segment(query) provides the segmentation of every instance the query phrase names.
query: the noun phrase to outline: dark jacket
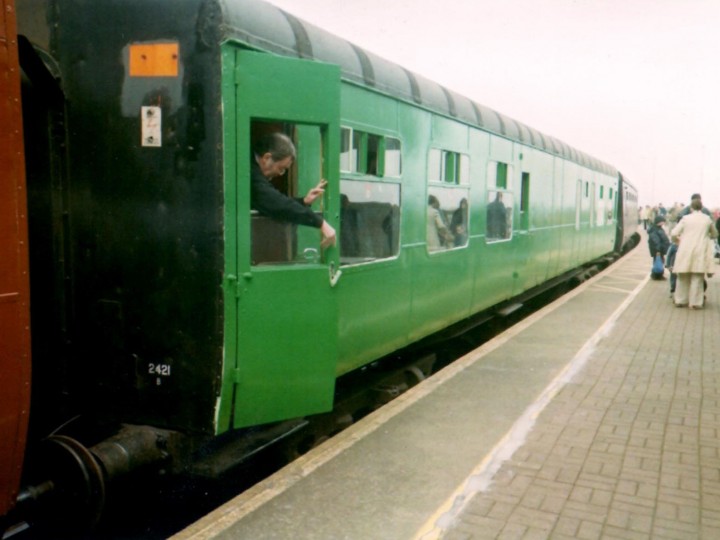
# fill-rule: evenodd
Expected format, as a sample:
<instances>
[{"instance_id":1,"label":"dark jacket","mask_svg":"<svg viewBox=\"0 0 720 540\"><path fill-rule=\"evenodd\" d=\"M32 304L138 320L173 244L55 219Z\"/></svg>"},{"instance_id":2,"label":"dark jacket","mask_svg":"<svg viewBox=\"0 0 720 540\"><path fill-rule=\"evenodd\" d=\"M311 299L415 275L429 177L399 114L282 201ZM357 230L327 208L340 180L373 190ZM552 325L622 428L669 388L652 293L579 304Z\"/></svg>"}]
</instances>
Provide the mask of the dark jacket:
<instances>
[{"instance_id":1,"label":"dark jacket","mask_svg":"<svg viewBox=\"0 0 720 540\"><path fill-rule=\"evenodd\" d=\"M285 195L275 188L261 172L259 166L253 164L251 171L251 208L263 215L277 220L320 228L323 222L322 218L313 211L310 207L303 204L302 199L294 199Z\"/></svg>"},{"instance_id":2,"label":"dark jacket","mask_svg":"<svg viewBox=\"0 0 720 540\"><path fill-rule=\"evenodd\" d=\"M663 258L670 247L670 240L662 227L652 224L648 230L648 245L651 257L655 257L658 252Z\"/></svg>"}]
</instances>

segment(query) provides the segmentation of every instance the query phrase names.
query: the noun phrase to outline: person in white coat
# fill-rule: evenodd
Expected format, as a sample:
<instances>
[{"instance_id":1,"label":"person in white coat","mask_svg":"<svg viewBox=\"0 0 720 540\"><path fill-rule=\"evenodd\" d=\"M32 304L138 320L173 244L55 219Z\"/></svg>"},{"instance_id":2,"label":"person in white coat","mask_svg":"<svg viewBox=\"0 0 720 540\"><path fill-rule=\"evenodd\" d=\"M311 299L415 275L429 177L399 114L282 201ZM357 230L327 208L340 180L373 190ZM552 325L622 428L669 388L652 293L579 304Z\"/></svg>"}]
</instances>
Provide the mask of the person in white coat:
<instances>
[{"instance_id":1,"label":"person in white coat","mask_svg":"<svg viewBox=\"0 0 720 540\"><path fill-rule=\"evenodd\" d=\"M711 218L702 212L702 202L699 195L693 195L689 214L683 217L671 233L671 239L679 244L673 270L678 276L674 299L675 305L679 307L688 307L692 309L701 309L704 303L704 279L706 274L712 274L714 270L713 247L713 239L718 238L718 233Z\"/></svg>"}]
</instances>

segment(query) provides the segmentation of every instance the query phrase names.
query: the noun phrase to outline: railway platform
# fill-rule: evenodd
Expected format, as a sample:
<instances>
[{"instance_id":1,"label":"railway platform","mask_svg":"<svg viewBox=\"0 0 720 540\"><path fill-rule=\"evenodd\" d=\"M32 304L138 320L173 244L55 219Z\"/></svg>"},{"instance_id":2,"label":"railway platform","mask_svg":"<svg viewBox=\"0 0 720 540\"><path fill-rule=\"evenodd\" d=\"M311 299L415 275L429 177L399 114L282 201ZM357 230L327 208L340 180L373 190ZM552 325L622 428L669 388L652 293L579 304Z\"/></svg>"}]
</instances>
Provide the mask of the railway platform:
<instances>
[{"instance_id":1,"label":"railway platform","mask_svg":"<svg viewBox=\"0 0 720 540\"><path fill-rule=\"evenodd\" d=\"M481 539L720 538L720 278L709 279L706 308L694 311L673 307L667 281L649 281L650 260L644 236L639 247L609 268L322 445L173 537L180 539L349 539L476 540Z\"/></svg>"}]
</instances>

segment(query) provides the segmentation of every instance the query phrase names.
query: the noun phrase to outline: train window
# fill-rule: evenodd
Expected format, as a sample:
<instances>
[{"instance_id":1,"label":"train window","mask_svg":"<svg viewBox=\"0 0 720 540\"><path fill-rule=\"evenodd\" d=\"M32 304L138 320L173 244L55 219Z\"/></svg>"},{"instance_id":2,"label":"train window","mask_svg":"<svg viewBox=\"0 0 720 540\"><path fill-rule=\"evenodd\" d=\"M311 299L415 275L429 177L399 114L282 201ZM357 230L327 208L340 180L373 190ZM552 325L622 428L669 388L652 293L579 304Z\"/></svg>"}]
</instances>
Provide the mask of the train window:
<instances>
[{"instance_id":1,"label":"train window","mask_svg":"<svg viewBox=\"0 0 720 540\"><path fill-rule=\"evenodd\" d=\"M595 216L596 226L601 226L605 225L606 214L605 209L606 202L603 198L603 186L600 186L597 200L595 202Z\"/></svg>"},{"instance_id":2,"label":"train window","mask_svg":"<svg viewBox=\"0 0 720 540\"><path fill-rule=\"evenodd\" d=\"M463 247L467 246L468 242L469 222L469 190L443 187L430 187L428 191L427 222L427 252L433 252Z\"/></svg>"},{"instance_id":3,"label":"train window","mask_svg":"<svg viewBox=\"0 0 720 540\"><path fill-rule=\"evenodd\" d=\"M459 155L458 183L464 185L468 185L470 181L470 160L469 156L464 154Z\"/></svg>"},{"instance_id":4,"label":"train window","mask_svg":"<svg viewBox=\"0 0 720 540\"><path fill-rule=\"evenodd\" d=\"M451 152L443 152L442 180L444 182L453 184L456 183L459 155Z\"/></svg>"},{"instance_id":5,"label":"train window","mask_svg":"<svg viewBox=\"0 0 720 540\"><path fill-rule=\"evenodd\" d=\"M341 179L341 194L340 236L339 241L340 256L342 265L365 263L396 256L399 251L400 227L400 208L401 192L400 185L395 183L375 182Z\"/></svg>"},{"instance_id":6,"label":"train window","mask_svg":"<svg viewBox=\"0 0 720 540\"><path fill-rule=\"evenodd\" d=\"M510 239L512 235L513 201L513 197L512 193L496 190L488 190L488 201L486 209L486 240L488 243L501 241Z\"/></svg>"},{"instance_id":7,"label":"train window","mask_svg":"<svg viewBox=\"0 0 720 540\"><path fill-rule=\"evenodd\" d=\"M388 176L399 177L401 173L401 145L399 139L389 138L345 127L341 131L340 171L377 176Z\"/></svg>"},{"instance_id":8,"label":"train window","mask_svg":"<svg viewBox=\"0 0 720 540\"><path fill-rule=\"evenodd\" d=\"M429 150L428 159L428 182L439 182L457 185L461 184L465 185L469 184L470 159L468 155L433 148Z\"/></svg>"},{"instance_id":9,"label":"train window","mask_svg":"<svg viewBox=\"0 0 720 540\"><path fill-rule=\"evenodd\" d=\"M351 172L356 170L357 156L357 148L352 144L353 140L353 134L351 129L347 128L341 128L341 143L340 166L340 170L344 172Z\"/></svg>"},{"instance_id":10,"label":"train window","mask_svg":"<svg viewBox=\"0 0 720 540\"><path fill-rule=\"evenodd\" d=\"M429 182L438 182L442 181L442 176L441 172L442 168L442 152L438 149L430 149L428 156L428 161L427 178Z\"/></svg>"},{"instance_id":11,"label":"train window","mask_svg":"<svg viewBox=\"0 0 720 540\"><path fill-rule=\"evenodd\" d=\"M317 262L317 256L320 252L320 239L316 227L299 225L309 225L314 220L312 214L320 216L320 200L315 201L312 208L302 205L288 204L288 198L299 200L320 180L322 172L322 133L318 126L261 121L254 121L251 125L252 155L257 156L248 165L251 175L251 260L253 265L285 263L308 263ZM268 137L276 132L286 135L293 141L297 157L286 166L277 161L267 173L263 173L258 157L269 146ZM275 189L256 187L255 181L271 183Z\"/></svg>"},{"instance_id":12,"label":"train window","mask_svg":"<svg viewBox=\"0 0 720 540\"><path fill-rule=\"evenodd\" d=\"M367 169L366 165L367 159L367 134L350 128L341 128L341 141L340 170L344 172L357 172L364 173Z\"/></svg>"},{"instance_id":13,"label":"train window","mask_svg":"<svg viewBox=\"0 0 720 540\"><path fill-rule=\"evenodd\" d=\"M362 154L365 149L365 145L363 144L364 134L361 132L353 131L352 136L352 153L355 158L352 164L352 172L364 172L365 168L360 165L364 162L364 158Z\"/></svg>"},{"instance_id":14,"label":"train window","mask_svg":"<svg viewBox=\"0 0 720 540\"><path fill-rule=\"evenodd\" d=\"M378 161L381 137L376 135L366 134L366 142L364 156L364 161L361 165L365 167L359 167L360 172L364 172L369 175L379 176L378 170Z\"/></svg>"},{"instance_id":15,"label":"train window","mask_svg":"<svg viewBox=\"0 0 720 540\"><path fill-rule=\"evenodd\" d=\"M491 162L488 163L488 184L489 188L508 190L512 189L512 166L502 162Z\"/></svg>"},{"instance_id":16,"label":"train window","mask_svg":"<svg viewBox=\"0 0 720 540\"><path fill-rule=\"evenodd\" d=\"M496 174L496 187L503 188L507 189L508 185L507 184L507 172L508 166L504 163L497 163Z\"/></svg>"},{"instance_id":17,"label":"train window","mask_svg":"<svg viewBox=\"0 0 720 540\"><path fill-rule=\"evenodd\" d=\"M384 176L393 177L400 177L402 172L401 147L401 143L398 139L387 137L385 140L384 165Z\"/></svg>"}]
</instances>

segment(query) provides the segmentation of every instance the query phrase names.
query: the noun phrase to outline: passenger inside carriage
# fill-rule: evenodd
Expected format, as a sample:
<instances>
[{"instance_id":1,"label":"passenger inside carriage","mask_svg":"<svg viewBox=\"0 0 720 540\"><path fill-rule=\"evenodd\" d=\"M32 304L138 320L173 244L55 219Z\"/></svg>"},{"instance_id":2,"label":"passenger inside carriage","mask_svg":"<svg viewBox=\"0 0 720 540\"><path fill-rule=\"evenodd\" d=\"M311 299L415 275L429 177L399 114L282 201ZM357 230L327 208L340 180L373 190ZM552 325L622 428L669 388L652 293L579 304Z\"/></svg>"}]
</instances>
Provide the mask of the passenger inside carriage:
<instances>
[{"instance_id":1,"label":"passenger inside carriage","mask_svg":"<svg viewBox=\"0 0 720 540\"><path fill-rule=\"evenodd\" d=\"M503 193L499 191L495 193L495 199L486 207L487 217L487 231L486 233L488 241L500 240L508 238L508 211L503 202Z\"/></svg>"},{"instance_id":2,"label":"passenger inside carriage","mask_svg":"<svg viewBox=\"0 0 720 540\"><path fill-rule=\"evenodd\" d=\"M466 245L468 240L468 203L466 198L462 198L460 202L458 208L453 212L450 229L454 237L454 247L460 247Z\"/></svg>"},{"instance_id":3,"label":"passenger inside carriage","mask_svg":"<svg viewBox=\"0 0 720 540\"><path fill-rule=\"evenodd\" d=\"M428 195L427 220L427 248L429 252L437 251L443 249L447 249L453 246L454 239L440 206L439 200L433 195Z\"/></svg>"},{"instance_id":4,"label":"passenger inside carriage","mask_svg":"<svg viewBox=\"0 0 720 540\"><path fill-rule=\"evenodd\" d=\"M336 244L336 232L334 228L314 212L311 207L312 203L324 193L326 181L322 180L303 197L294 199L282 193L272 185L271 180L284 174L292 164L296 157L296 150L292 141L287 135L280 133L271 133L258 139L253 148L253 161L251 165L251 208L263 215L279 221L319 228L322 235L321 247L328 247Z\"/></svg>"}]
</instances>

